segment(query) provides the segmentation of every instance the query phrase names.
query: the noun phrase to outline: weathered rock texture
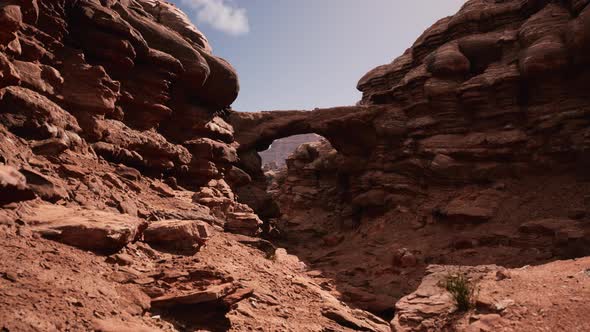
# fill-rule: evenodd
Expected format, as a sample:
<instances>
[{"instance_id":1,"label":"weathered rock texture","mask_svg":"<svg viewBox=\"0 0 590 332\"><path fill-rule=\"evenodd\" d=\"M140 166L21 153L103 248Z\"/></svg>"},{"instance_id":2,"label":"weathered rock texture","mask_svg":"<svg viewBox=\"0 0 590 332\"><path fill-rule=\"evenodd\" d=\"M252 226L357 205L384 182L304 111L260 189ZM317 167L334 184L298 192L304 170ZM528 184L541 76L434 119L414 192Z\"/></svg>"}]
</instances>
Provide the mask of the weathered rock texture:
<instances>
[{"instance_id":1,"label":"weathered rock texture","mask_svg":"<svg viewBox=\"0 0 590 332\"><path fill-rule=\"evenodd\" d=\"M391 331L386 322L368 313L348 307L331 294L325 278L317 273L308 273L305 264L283 250L273 251L272 259L266 257L259 249L250 247L264 240L215 232L197 255L179 255L154 249L144 242L129 244L118 253L105 257L59 243L36 237L27 226L9 227L2 225L0 231L3 240L0 244L0 326L7 331L55 331L64 330L87 331L248 331L260 328L266 331L319 331L323 329L338 331ZM71 218L84 218L85 212L73 209ZM20 214L27 215L29 208L40 209L26 204L20 207Z\"/></svg>"},{"instance_id":2,"label":"weathered rock texture","mask_svg":"<svg viewBox=\"0 0 590 332\"><path fill-rule=\"evenodd\" d=\"M73 1L54 0L50 1L9 1L1 5L0 72L0 161L20 171L26 180L27 190L18 175L5 174L14 178L2 186L19 186L21 196L33 192L42 199L53 202L64 201L97 208L107 205L126 213L147 216L153 213L153 208L133 198L146 192L131 184L143 175L151 176L150 192L172 198L173 194L168 186L196 191L206 188L211 179L223 179L237 161L233 129L224 119L224 114L237 95L239 87L236 71L225 61L213 55L207 40L176 7L163 1L103 1L93 0ZM235 199L230 198L222 208L215 207L219 224L224 225L225 211L234 211ZM257 224L247 230L256 234ZM247 207L239 206L243 212L252 213ZM208 207L195 204L201 210ZM2 195L2 202L10 200Z\"/></svg>"},{"instance_id":3,"label":"weathered rock texture","mask_svg":"<svg viewBox=\"0 0 590 332\"><path fill-rule=\"evenodd\" d=\"M257 238L237 237L228 232L258 235L262 222L249 206L238 202L226 180L244 185L252 179L239 169L234 130L227 120L229 107L238 94L238 78L231 65L214 55L208 41L178 8L160 0L12 0L0 2L0 239L0 331L121 331L252 330L256 328L285 331L339 330L389 331L388 323L368 313L348 307L331 294L332 287L319 287L299 260ZM264 251L240 243L256 247L259 242Z\"/></svg>"},{"instance_id":4,"label":"weathered rock texture","mask_svg":"<svg viewBox=\"0 0 590 332\"><path fill-rule=\"evenodd\" d=\"M207 40L175 6L159 0L11 0L0 3L0 238L0 330L19 331L85 330L120 331L230 330L301 331L389 331L391 326L365 309L391 320L395 329L423 330L439 324L482 330L505 326L506 315L454 320L440 314L452 309L439 294L429 293L424 303L409 294L415 291L430 264L521 266L590 255L590 107L587 90L590 80L590 7L586 1L512 0L471 0L455 15L435 23L401 57L366 74L357 85L364 95L358 105L309 111L233 112L229 107L238 93L238 77L230 64L214 55ZM276 138L316 132L327 140L302 146L286 161L287 169L273 180L270 192L258 152L267 148ZM518 270L514 286L528 285L533 302L540 301L542 284L530 286L531 276ZM531 270L543 278L556 267L568 272L581 267L572 261ZM587 316L585 311L560 311L555 316L573 326ZM301 257L303 261L257 236L261 229ZM544 326L542 315L506 310L532 321L531 326ZM572 294L551 283L553 298ZM587 270L571 278L587 286Z\"/></svg>"},{"instance_id":5,"label":"weathered rock texture","mask_svg":"<svg viewBox=\"0 0 590 332\"><path fill-rule=\"evenodd\" d=\"M467 265L492 264L516 266L590 254L589 202L590 116L587 87L590 83L589 40L590 8L587 1L561 1L527 0L499 1L471 0L456 15L442 19L430 28L400 57L367 73L357 85L364 95L357 106L309 111L272 112L231 114L230 121L237 130L236 139L239 143L240 167L250 175L254 182L236 189L241 199L270 221L280 216L279 225L288 247L314 266L336 279L344 298L361 307L387 316L393 312L392 303L416 288L428 263ZM286 173L278 176L274 200L264 195L265 180L259 170L260 160L253 154L277 138L311 132L321 134L332 146L311 144L288 158Z\"/></svg>"}]
</instances>

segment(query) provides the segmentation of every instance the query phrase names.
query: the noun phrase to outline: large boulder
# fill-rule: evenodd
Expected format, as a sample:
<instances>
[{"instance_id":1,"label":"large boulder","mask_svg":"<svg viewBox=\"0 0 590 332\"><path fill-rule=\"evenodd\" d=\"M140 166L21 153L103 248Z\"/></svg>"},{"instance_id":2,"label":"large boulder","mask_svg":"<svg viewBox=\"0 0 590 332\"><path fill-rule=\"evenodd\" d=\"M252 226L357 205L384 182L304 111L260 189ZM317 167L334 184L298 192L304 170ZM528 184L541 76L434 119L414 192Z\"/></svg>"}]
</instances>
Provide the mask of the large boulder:
<instances>
[{"instance_id":1,"label":"large boulder","mask_svg":"<svg viewBox=\"0 0 590 332\"><path fill-rule=\"evenodd\" d=\"M199 156L203 156L212 161L231 164L237 162L238 158L236 149L230 145L207 138L201 138L197 139L184 142L183 145L194 155Z\"/></svg>"},{"instance_id":2,"label":"large boulder","mask_svg":"<svg viewBox=\"0 0 590 332\"><path fill-rule=\"evenodd\" d=\"M167 247L173 249L190 249L204 245L209 237L212 235L208 224L202 221L196 220L163 220L151 223L144 232L144 241L151 245Z\"/></svg>"},{"instance_id":3,"label":"large boulder","mask_svg":"<svg viewBox=\"0 0 590 332\"><path fill-rule=\"evenodd\" d=\"M226 220L225 229L231 232L239 234L248 235L252 236L260 233L260 227L262 224L262 222L255 213L246 211L247 212L239 212L237 211L228 213L228 219Z\"/></svg>"},{"instance_id":4,"label":"large boulder","mask_svg":"<svg viewBox=\"0 0 590 332\"><path fill-rule=\"evenodd\" d=\"M70 208L54 205L40 204L23 216L23 221L32 227L34 231L47 238L86 250L108 253L118 251L129 243L137 240L147 225L146 221L127 215L98 210L74 208Z\"/></svg>"},{"instance_id":5,"label":"large boulder","mask_svg":"<svg viewBox=\"0 0 590 332\"><path fill-rule=\"evenodd\" d=\"M30 62L19 61L17 60L12 62L21 79L21 84L26 87L48 96L57 96L61 90L63 83L63 79L59 71L52 67L47 65Z\"/></svg>"},{"instance_id":6,"label":"large boulder","mask_svg":"<svg viewBox=\"0 0 590 332\"><path fill-rule=\"evenodd\" d=\"M114 112L116 102L119 96L120 83L111 79L103 67L89 65L84 62L80 55L74 55L69 58L62 72L64 81L63 90L64 102L78 113L83 111L93 114L102 115Z\"/></svg>"}]
</instances>

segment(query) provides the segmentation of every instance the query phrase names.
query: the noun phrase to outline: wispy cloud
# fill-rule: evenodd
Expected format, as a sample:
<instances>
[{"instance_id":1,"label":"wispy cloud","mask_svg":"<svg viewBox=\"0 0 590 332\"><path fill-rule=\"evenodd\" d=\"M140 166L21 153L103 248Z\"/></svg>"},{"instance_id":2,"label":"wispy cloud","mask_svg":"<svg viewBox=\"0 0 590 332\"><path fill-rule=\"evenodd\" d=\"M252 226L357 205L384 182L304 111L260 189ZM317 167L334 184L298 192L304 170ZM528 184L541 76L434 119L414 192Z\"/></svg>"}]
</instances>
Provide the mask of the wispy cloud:
<instances>
[{"instance_id":1,"label":"wispy cloud","mask_svg":"<svg viewBox=\"0 0 590 332\"><path fill-rule=\"evenodd\" d=\"M249 31L249 24L246 9L237 7L233 2L223 0L180 0L183 4L191 8L195 11L196 17L198 23L208 24L216 29L235 36L247 34Z\"/></svg>"}]
</instances>

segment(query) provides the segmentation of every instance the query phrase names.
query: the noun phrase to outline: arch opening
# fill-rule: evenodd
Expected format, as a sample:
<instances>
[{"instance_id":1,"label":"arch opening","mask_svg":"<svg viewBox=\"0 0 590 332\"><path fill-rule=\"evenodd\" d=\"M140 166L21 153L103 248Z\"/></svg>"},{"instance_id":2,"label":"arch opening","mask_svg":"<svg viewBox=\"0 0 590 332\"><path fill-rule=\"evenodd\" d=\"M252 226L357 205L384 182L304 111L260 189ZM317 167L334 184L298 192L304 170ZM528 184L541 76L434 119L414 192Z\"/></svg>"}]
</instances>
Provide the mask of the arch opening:
<instances>
[{"instance_id":1,"label":"arch opening","mask_svg":"<svg viewBox=\"0 0 590 332\"><path fill-rule=\"evenodd\" d=\"M314 133L309 134L300 134L274 140L266 150L258 152L262 161L262 170L266 172L269 171L279 171L287 166L286 161L289 157L292 154L303 144L319 142L326 138Z\"/></svg>"}]
</instances>

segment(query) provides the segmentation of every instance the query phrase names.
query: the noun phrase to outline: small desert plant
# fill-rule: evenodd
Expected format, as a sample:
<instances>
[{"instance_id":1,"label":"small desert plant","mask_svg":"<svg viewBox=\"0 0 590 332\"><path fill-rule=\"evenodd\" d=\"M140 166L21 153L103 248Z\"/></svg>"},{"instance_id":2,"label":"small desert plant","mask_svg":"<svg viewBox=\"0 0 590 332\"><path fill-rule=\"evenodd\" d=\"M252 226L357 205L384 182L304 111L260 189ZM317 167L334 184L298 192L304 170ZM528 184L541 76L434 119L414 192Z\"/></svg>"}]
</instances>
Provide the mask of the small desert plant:
<instances>
[{"instance_id":1,"label":"small desert plant","mask_svg":"<svg viewBox=\"0 0 590 332\"><path fill-rule=\"evenodd\" d=\"M445 288L452 296L456 304L459 311L466 311L473 307L475 300L476 288L475 283L468 278L467 274L464 273L448 274L441 282L441 286Z\"/></svg>"},{"instance_id":2,"label":"small desert plant","mask_svg":"<svg viewBox=\"0 0 590 332\"><path fill-rule=\"evenodd\" d=\"M273 249L267 250L265 252L265 258L272 261L276 261L277 259L276 251L273 247Z\"/></svg>"}]
</instances>

